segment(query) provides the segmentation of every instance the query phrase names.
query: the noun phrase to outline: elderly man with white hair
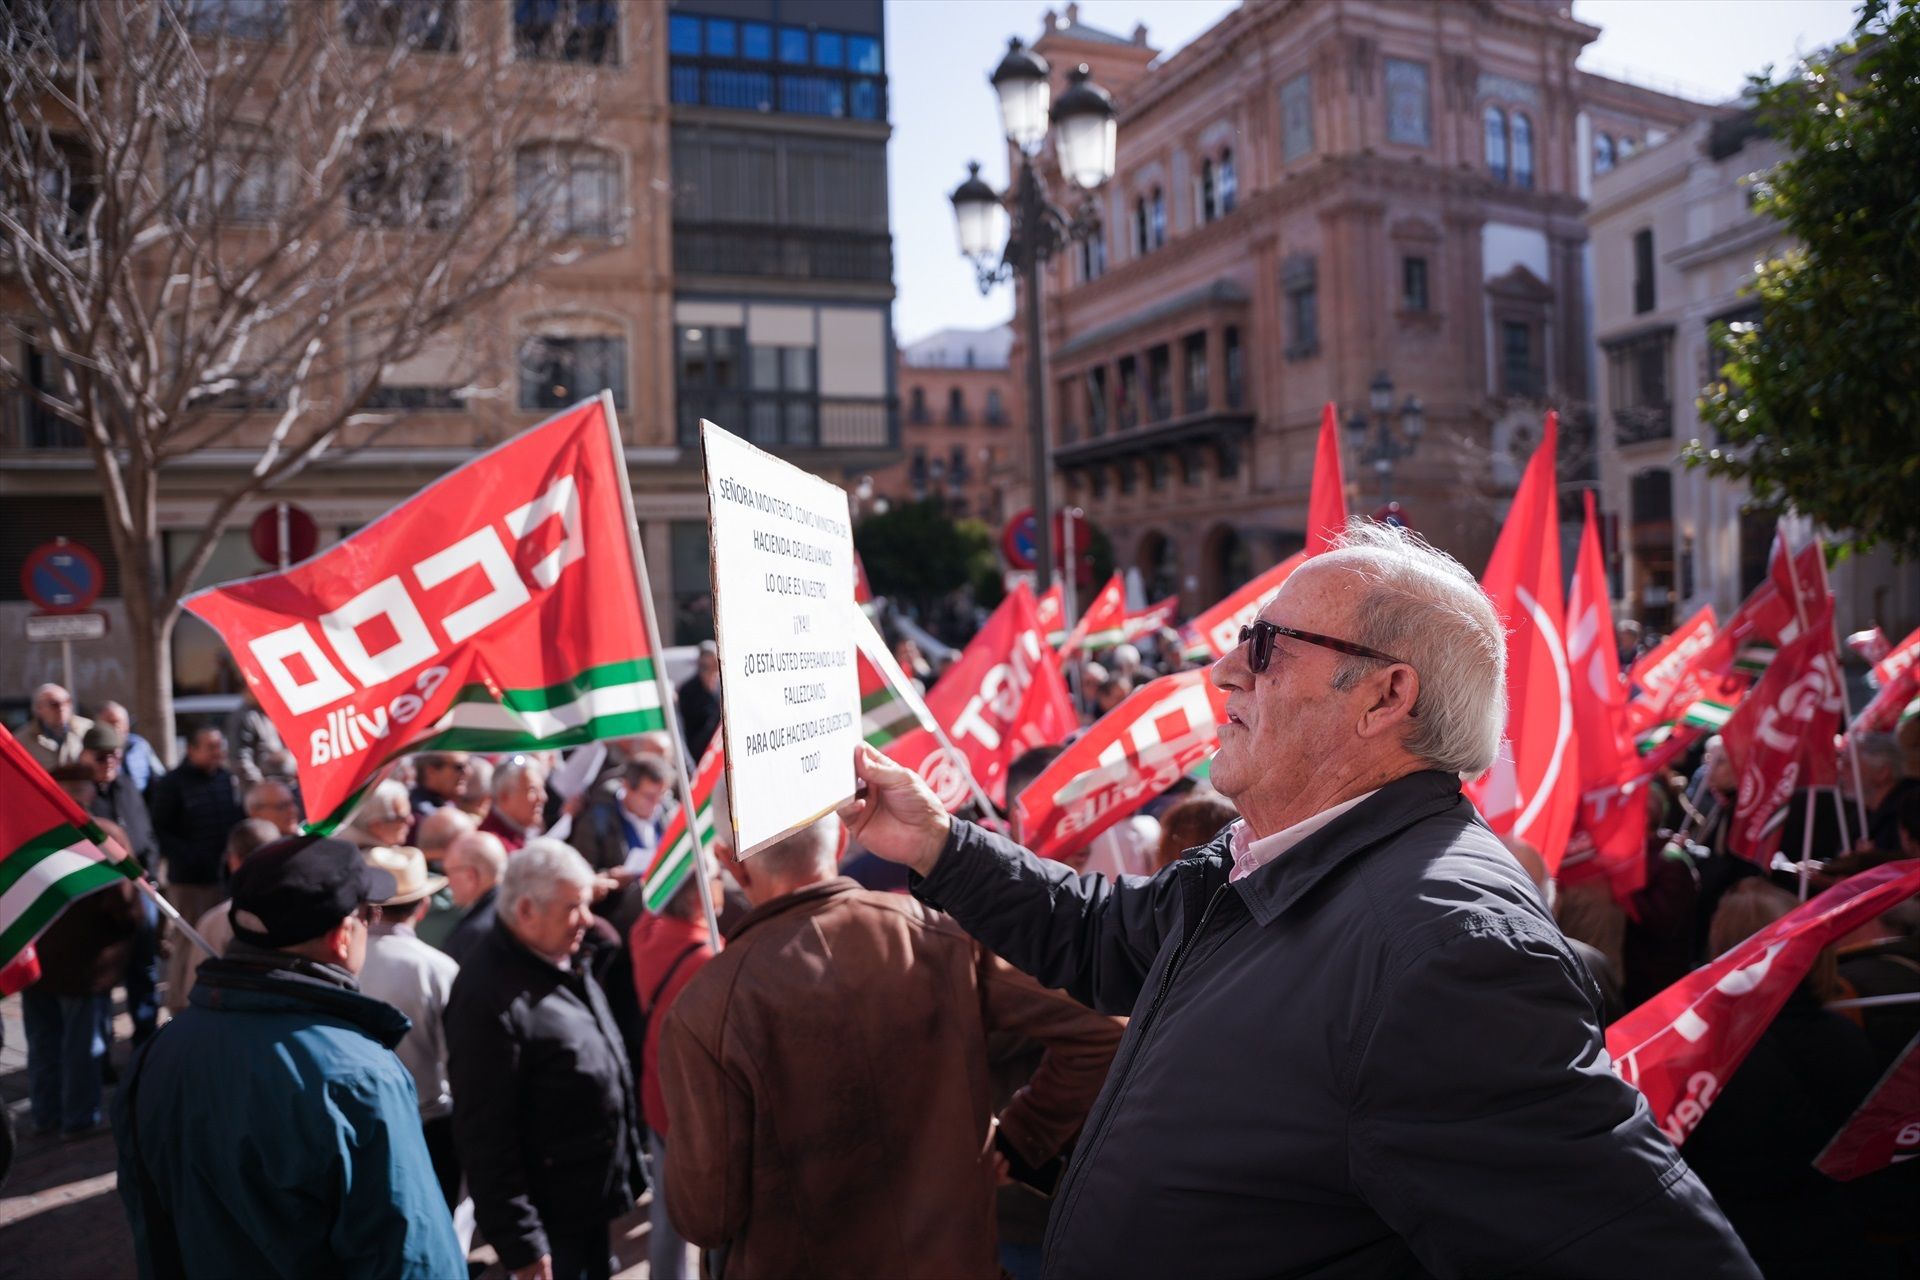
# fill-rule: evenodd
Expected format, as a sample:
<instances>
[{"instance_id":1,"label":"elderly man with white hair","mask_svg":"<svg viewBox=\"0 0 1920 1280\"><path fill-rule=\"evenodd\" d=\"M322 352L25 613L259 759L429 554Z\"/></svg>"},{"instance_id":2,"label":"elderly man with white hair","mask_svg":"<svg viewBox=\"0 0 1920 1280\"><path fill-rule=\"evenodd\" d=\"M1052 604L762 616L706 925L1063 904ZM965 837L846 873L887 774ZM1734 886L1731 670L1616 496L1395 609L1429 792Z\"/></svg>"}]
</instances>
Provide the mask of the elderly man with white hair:
<instances>
[{"instance_id":1,"label":"elderly man with white hair","mask_svg":"<svg viewBox=\"0 0 1920 1280\"><path fill-rule=\"evenodd\" d=\"M1460 789L1495 760L1505 721L1505 634L1488 599L1461 565L1402 531L1356 523L1336 547L1299 567L1211 674L1227 701L1212 783L1237 806L1241 821L1151 878L1080 878L946 812L914 774L863 748L855 764L868 789L845 812L859 840L917 872L913 888L1012 963L1106 1012L1132 1014L1125 1040L1053 1204L1045 1273L1054 1277L1163 1276L1193 1269L1220 1277L1289 1274L1757 1277L1758 1272L1711 1197L1656 1125L1641 1095L1612 1073L1600 1025L1599 994L1518 866Z\"/></svg>"},{"instance_id":2,"label":"elderly man with white hair","mask_svg":"<svg viewBox=\"0 0 1920 1280\"><path fill-rule=\"evenodd\" d=\"M32 695L29 719L15 729L14 736L35 760L50 771L56 767L80 761L84 747L84 735L94 722L75 714L72 694L59 684L47 683L38 687Z\"/></svg>"},{"instance_id":3,"label":"elderly man with white hair","mask_svg":"<svg viewBox=\"0 0 1920 1280\"><path fill-rule=\"evenodd\" d=\"M548 768L537 756L515 754L496 764L491 779L491 804L478 829L497 836L510 853L519 849L532 837L540 834L547 797Z\"/></svg>"},{"instance_id":4,"label":"elderly man with white hair","mask_svg":"<svg viewBox=\"0 0 1920 1280\"><path fill-rule=\"evenodd\" d=\"M508 859L498 885L497 923L461 964L445 1013L455 1143L475 1206L477 1224L514 1277L606 1279L610 1272L609 1223L633 1208L645 1186L640 1160L639 1111L629 1059L604 995L577 953L592 921L593 871L578 853L559 841L535 837Z\"/></svg>"}]
</instances>

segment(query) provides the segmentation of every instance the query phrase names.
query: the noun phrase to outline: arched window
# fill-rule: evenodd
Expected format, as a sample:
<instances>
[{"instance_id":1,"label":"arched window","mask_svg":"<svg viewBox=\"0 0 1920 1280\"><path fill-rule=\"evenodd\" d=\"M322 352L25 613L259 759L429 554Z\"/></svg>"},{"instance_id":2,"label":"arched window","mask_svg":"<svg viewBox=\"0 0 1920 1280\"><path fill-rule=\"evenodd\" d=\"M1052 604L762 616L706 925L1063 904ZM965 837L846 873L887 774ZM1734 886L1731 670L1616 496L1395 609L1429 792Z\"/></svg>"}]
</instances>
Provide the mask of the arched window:
<instances>
[{"instance_id":1,"label":"arched window","mask_svg":"<svg viewBox=\"0 0 1920 1280\"><path fill-rule=\"evenodd\" d=\"M1154 187L1151 199L1152 248L1163 247L1166 241L1167 225L1164 194L1161 188Z\"/></svg>"},{"instance_id":2,"label":"arched window","mask_svg":"<svg viewBox=\"0 0 1920 1280\"><path fill-rule=\"evenodd\" d=\"M1498 107L1490 105L1484 109L1485 150L1489 172L1495 181L1506 182L1509 176L1509 154L1506 114Z\"/></svg>"},{"instance_id":3,"label":"arched window","mask_svg":"<svg viewBox=\"0 0 1920 1280\"><path fill-rule=\"evenodd\" d=\"M1237 201L1237 174L1232 150L1229 148L1222 151L1218 168L1218 203L1221 214L1231 213Z\"/></svg>"},{"instance_id":4,"label":"arched window","mask_svg":"<svg viewBox=\"0 0 1920 1280\"><path fill-rule=\"evenodd\" d=\"M1135 246L1136 256L1143 256L1150 250L1148 213L1145 197L1136 198L1135 214Z\"/></svg>"},{"instance_id":5,"label":"arched window","mask_svg":"<svg viewBox=\"0 0 1920 1280\"><path fill-rule=\"evenodd\" d=\"M1512 120L1512 170L1514 183L1523 188L1531 189L1534 181L1533 154L1530 117L1524 113L1516 112Z\"/></svg>"},{"instance_id":6,"label":"arched window","mask_svg":"<svg viewBox=\"0 0 1920 1280\"><path fill-rule=\"evenodd\" d=\"M1609 134L1602 133L1596 136L1594 145L1593 172L1597 175L1607 173L1614 167L1616 158L1614 138Z\"/></svg>"},{"instance_id":7,"label":"arched window","mask_svg":"<svg viewBox=\"0 0 1920 1280\"><path fill-rule=\"evenodd\" d=\"M1202 224L1209 223L1217 216L1215 176L1213 162L1209 159L1203 159L1200 174L1200 211Z\"/></svg>"}]
</instances>

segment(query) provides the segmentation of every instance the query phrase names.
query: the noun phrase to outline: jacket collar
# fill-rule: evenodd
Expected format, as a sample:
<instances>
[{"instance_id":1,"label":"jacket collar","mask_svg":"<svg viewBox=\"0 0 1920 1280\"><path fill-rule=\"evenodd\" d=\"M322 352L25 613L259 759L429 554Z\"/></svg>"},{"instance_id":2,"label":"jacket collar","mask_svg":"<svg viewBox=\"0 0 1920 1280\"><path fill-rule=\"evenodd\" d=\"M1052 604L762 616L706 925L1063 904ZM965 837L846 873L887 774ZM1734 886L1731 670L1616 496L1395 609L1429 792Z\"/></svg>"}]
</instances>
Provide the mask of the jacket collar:
<instances>
[{"instance_id":1,"label":"jacket collar","mask_svg":"<svg viewBox=\"0 0 1920 1280\"><path fill-rule=\"evenodd\" d=\"M1461 785L1457 775L1435 771L1418 771L1386 784L1371 797L1312 834L1281 856L1234 883L1256 921L1265 927L1330 874L1384 840L1421 821L1444 812L1460 801Z\"/></svg>"},{"instance_id":2,"label":"jacket collar","mask_svg":"<svg viewBox=\"0 0 1920 1280\"><path fill-rule=\"evenodd\" d=\"M236 939L224 958L207 960L200 966L189 1001L205 1009L239 1012L306 1012L345 1020L390 1050L399 1044L412 1024L408 1017L393 1006L358 992L356 980L347 971L280 952L252 947Z\"/></svg>"},{"instance_id":3,"label":"jacket collar","mask_svg":"<svg viewBox=\"0 0 1920 1280\"><path fill-rule=\"evenodd\" d=\"M735 923L725 934L726 941L732 942L763 921L795 909L810 909L836 897L863 890L858 882L843 876L837 876L800 889L755 908Z\"/></svg>"}]
</instances>

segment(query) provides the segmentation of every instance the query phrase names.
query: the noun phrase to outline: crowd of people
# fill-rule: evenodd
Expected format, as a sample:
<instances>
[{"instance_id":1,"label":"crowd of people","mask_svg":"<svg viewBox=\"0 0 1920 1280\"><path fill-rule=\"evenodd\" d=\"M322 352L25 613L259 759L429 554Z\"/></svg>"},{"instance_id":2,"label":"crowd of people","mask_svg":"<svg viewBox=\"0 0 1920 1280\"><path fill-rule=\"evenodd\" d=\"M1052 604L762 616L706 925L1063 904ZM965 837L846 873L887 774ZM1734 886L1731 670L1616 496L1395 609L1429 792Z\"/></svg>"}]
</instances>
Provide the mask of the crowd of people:
<instances>
[{"instance_id":1,"label":"crowd of people","mask_svg":"<svg viewBox=\"0 0 1920 1280\"><path fill-rule=\"evenodd\" d=\"M1895 1276L1920 1267L1920 1163L1837 1184L1811 1162L1920 1028L1920 1002L1832 1006L1863 996L1920 994L1920 902L1891 909L1830 949L1677 1154L1604 1056L1603 1026L1796 906L1797 875L1755 867L1724 848L1734 779L1714 742L1650 791L1644 888L1620 903L1601 879L1557 884L1533 849L1503 845L1477 821L1458 784L1490 761L1504 720L1500 625L1469 575L1425 546L1382 531L1309 562L1261 616L1281 639L1233 650L1213 668L1229 712L1209 781L1190 777L1065 860L1041 861L1006 838L1003 814L949 815L913 773L863 750L861 799L747 859L737 857L719 793L712 874L694 872L656 912L640 891L677 804L678 771L720 727L718 655L705 646L677 701L686 744L658 732L554 754L423 753L403 760L334 835L306 834L293 760L256 704L189 733L171 770L113 702L82 718L65 689L43 686L15 735L150 873L193 932L166 927L131 883L81 899L38 942L42 979L22 994L34 1128L78 1136L112 1121L142 1275L462 1275L483 1243L515 1277L605 1277L614 1269L610 1228L650 1189L649 1274L1034 1276L1049 1275L1502 1273ZM1920 721L1858 740L1858 795L1796 797L1789 847L1810 830L1817 886L1883 860L1920 856ZM1071 672L1088 722L1181 658L1167 641L1109 649ZM123 990L136 1053L116 1080L110 1056L114 991ZM1010 763L1009 798L1061 751L1050 744ZM930 686L937 672L912 639L893 637L903 670Z\"/></svg>"}]
</instances>

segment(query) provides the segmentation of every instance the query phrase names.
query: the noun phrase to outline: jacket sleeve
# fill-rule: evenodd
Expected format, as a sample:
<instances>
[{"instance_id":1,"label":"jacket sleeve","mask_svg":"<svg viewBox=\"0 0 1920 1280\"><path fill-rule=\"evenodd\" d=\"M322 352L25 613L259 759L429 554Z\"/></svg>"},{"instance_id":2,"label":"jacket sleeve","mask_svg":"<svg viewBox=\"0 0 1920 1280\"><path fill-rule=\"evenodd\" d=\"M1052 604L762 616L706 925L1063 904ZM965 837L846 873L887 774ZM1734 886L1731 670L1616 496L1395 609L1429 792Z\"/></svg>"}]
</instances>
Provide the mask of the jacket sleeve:
<instances>
[{"instance_id":1,"label":"jacket sleeve","mask_svg":"<svg viewBox=\"0 0 1920 1280\"><path fill-rule=\"evenodd\" d=\"M988 1030L1014 1033L1042 1043L1046 1051L1028 1084L1018 1091L999 1116L1003 1132L1028 1162L1037 1166L1055 1157L1080 1129L1103 1085L1125 1027L1122 1020L1094 1012L1063 993L1047 989L981 947L977 968Z\"/></svg>"},{"instance_id":2,"label":"jacket sleeve","mask_svg":"<svg viewBox=\"0 0 1920 1280\"><path fill-rule=\"evenodd\" d=\"M482 993L462 993L457 980L447 1014L449 1088L454 1099L453 1126L456 1148L474 1204L477 1224L509 1270L524 1268L550 1252L547 1235L532 1202L526 1172L526 1154L520 1105L521 1087L518 1038L511 1033L511 1010L495 1008Z\"/></svg>"},{"instance_id":3,"label":"jacket sleeve","mask_svg":"<svg viewBox=\"0 0 1920 1280\"><path fill-rule=\"evenodd\" d=\"M386 1280L421 1280L460 1273L465 1265L418 1126L416 1096L411 1081L396 1063L390 1078L363 1075L329 1080L326 1114L332 1124L331 1145L315 1145L316 1154L344 1153L348 1159L332 1161L340 1176L338 1207L330 1234L331 1251L343 1274Z\"/></svg>"},{"instance_id":4,"label":"jacket sleeve","mask_svg":"<svg viewBox=\"0 0 1920 1280\"><path fill-rule=\"evenodd\" d=\"M1124 1015L1131 1011L1164 940L1180 926L1181 894L1173 866L1151 878L1123 877L1113 882L1099 875L1076 876L1066 864L1042 859L1007 840L964 820L955 819L946 845L929 878L913 877L913 891L920 899L952 916L975 938L1047 987L1063 989L1082 1003L1103 1013Z\"/></svg>"},{"instance_id":5,"label":"jacket sleeve","mask_svg":"<svg viewBox=\"0 0 1920 1280\"><path fill-rule=\"evenodd\" d=\"M701 1040L676 1001L662 1027L659 1046L659 1075L669 1123L665 1183L668 1216L683 1237L705 1248L720 1248L744 1233L749 1205L753 1118L751 1096Z\"/></svg>"},{"instance_id":6,"label":"jacket sleeve","mask_svg":"<svg viewBox=\"0 0 1920 1280\"><path fill-rule=\"evenodd\" d=\"M1435 1276L1605 1277L1661 1274L1758 1280L1758 1271L1708 1192L1655 1125L1641 1094L1614 1075L1575 959L1545 923L1474 916L1410 955L1375 994L1356 1029L1345 1075L1350 1107L1350 1170L1357 1190Z\"/></svg>"},{"instance_id":7,"label":"jacket sleeve","mask_svg":"<svg viewBox=\"0 0 1920 1280\"><path fill-rule=\"evenodd\" d=\"M149 815L161 856L170 865L178 858L192 855L187 847L183 828L185 824L184 811L177 777L169 772L154 779L149 788Z\"/></svg>"}]
</instances>

